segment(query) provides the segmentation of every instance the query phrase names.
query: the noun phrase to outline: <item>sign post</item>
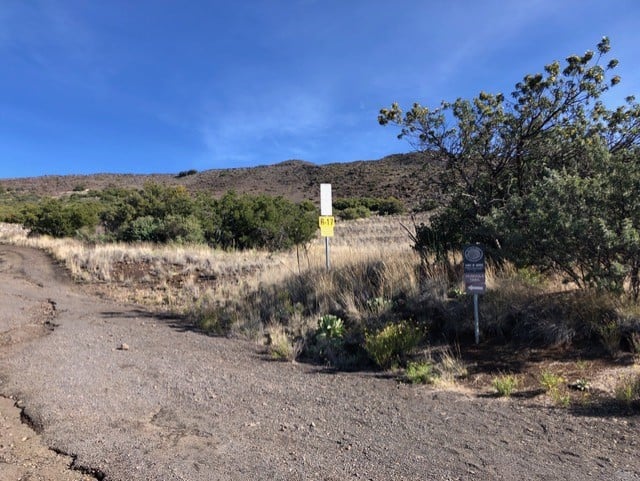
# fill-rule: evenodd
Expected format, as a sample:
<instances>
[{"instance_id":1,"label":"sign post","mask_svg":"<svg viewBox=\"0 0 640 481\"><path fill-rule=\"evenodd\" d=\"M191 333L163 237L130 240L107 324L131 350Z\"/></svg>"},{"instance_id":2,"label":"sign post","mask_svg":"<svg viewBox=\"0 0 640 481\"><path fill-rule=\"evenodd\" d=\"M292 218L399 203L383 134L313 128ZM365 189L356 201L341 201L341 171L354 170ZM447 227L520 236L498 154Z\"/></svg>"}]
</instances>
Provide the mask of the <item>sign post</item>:
<instances>
[{"instance_id":1,"label":"sign post","mask_svg":"<svg viewBox=\"0 0 640 481\"><path fill-rule=\"evenodd\" d=\"M333 236L333 232L335 223L335 220L332 214L332 197L331 184L324 183L320 185L321 209L321 215L319 219L319 225L321 230L321 234L325 239L325 245L326 267L328 271L330 268L330 249L329 238Z\"/></svg>"},{"instance_id":2,"label":"sign post","mask_svg":"<svg viewBox=\"0 0 640 481\"><path fill-rule=\"evenodd\" d=\"M464 246L463 251L464 282L466 292L474 295L474 323L475 343L479 345L479 339L480 335L479 328L479 300L478 295L484 293L486 289L485 264L485 256L482 247L477 244Z\"/></svg>"}]
</instances>

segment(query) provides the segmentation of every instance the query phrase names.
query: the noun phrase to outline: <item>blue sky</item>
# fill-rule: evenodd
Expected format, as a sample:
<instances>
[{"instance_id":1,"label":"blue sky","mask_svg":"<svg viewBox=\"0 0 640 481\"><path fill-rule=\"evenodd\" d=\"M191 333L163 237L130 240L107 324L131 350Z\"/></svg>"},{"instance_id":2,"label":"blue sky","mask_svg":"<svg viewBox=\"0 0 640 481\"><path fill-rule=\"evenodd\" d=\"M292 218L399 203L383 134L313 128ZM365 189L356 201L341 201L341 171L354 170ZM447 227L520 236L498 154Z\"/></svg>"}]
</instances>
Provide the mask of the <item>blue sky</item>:
<instances>
[{"instance_id":1,"label":"blue sky","mask_svg":"<svg viewBox=\"0 0 640 481\"><path fill-rule=\"evenodd\" d=\"M377 125L377 111L395 101L406 107L417 101L427 106L459 97L471 98L480 91L509 93L524 74L539 72L545 64L594 48L604 34L611 38L613 57L619 58L622 83L611 93L609 102L619 104L626 95L640 93L640 1L534 0L519 1L445 0L222 0L0 0L0 178L61 174L114 173L166 173L271 164L294 158L321 163L377 159L389 154L411 151L409 144L396 139L396 131Z\"/></svg>"}]
</instances>

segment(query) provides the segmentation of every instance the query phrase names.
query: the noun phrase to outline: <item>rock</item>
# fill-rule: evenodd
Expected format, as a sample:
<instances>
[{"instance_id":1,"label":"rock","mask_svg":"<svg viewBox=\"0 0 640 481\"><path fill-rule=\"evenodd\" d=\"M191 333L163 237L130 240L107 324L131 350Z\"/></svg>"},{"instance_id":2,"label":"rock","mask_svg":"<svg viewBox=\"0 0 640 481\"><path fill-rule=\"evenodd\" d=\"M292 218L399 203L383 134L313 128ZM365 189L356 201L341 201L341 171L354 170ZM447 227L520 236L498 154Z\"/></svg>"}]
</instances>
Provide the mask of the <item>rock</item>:
<instances>
[{"instance_id":1,"label":"rock","mask_svg":"<svg viewBox=\"0 0 640 481\"><path fill-rule=\"evenodd\" d=\"M129 345L125 343L122 343L119 347L118 349L120 350L127 351L130 349Z\"/></svg>"}]
</instances>

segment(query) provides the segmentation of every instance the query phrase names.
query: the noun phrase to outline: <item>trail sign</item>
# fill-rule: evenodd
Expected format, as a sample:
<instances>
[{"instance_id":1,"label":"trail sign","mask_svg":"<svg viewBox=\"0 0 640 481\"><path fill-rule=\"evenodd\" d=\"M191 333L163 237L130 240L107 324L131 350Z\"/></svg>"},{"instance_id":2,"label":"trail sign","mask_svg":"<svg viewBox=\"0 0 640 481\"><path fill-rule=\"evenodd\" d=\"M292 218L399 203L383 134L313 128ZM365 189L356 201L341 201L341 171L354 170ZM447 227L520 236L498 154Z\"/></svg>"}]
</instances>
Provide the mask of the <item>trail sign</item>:
<instances>
[{"instance_id":1,"label":"trail sign","mask_svg":"<svg viewBox=\"0 0 640 481\"><path fill-rule=\"evenodd\" d=\"M331 184L325 183L320 185L321 207L321 216L332 216L332 193Z\"/></svg>"},{"instance_id":2,"label":"trail sign","mask_svg":"<svg viewBox=\"0 0 640 481\"><path fill-rule=\"evenodd\" d=\"M475 294L484 293L486 289L485 266L485 257L483 249L480 245L475 244L473 245L466 245L463 249L463 257L464 277L465 289L468 293Z\"/></svg>"},{"instance_id":3,"label":"trail sign","mask_svg":"<svg viewBox=\"0 0 640 481\"><path fill-rule=\"evenodd\" d=\"M320 184L321 215L319 221L319 225L321 230L321 234L325 240L326 266L328 271L330 268L330 247L329 238L333 236L333 229L335 221L332 215L332 197L331 184L327 183Z\"/></svg>"},{"instance_id":4,"label":"trail sign","mask_svg":"<svg viewBox=\"0 0 640 481\"><path fill-rule=\"evenodd\" d=\"M334 233L335 219L333 216L319 216L319 225L321 232L321 237L333 237Z\"/></svg>"},{"instance_id":5,"label":"trail sign","mask_svg":"<svg viewBox=\"0 0 640 481\"><path fill-rule=\"evenodd\" d=\"M473 294L474 306L474 325L475 343L478 344L480 340L479 317L479 306L478 295L485 292L486 288L485 271L485 256L482 247L477 244L464 246L463 251L463 266L465 289L468 293Z\"/></svg>"}]
</instances>

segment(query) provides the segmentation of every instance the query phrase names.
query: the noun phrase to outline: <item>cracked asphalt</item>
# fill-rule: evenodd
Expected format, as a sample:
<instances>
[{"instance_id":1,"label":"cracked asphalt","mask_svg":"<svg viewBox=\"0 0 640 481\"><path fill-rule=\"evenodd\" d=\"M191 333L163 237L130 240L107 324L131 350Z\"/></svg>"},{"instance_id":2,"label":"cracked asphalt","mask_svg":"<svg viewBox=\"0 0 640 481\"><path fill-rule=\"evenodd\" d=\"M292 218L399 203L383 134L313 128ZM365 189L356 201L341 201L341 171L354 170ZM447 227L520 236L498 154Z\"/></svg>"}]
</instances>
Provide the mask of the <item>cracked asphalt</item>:
<instances>
[{"instance_id":1,"label":"cracked asphalt","mask_svg":"<svg viewBox=\"0 0 640 481\"><path fill-rule=\"evenodd\" d=\"M120 305L94 297L85 286L77 286L45 253L27 248L0 246L0 394L18 403L38 433L21 436L35 439L70 468L64 478L47 472L41 458L26 460L3 455L2 446L9 446L7 430L0 430L0 480L35 479L48 480L93 478L117 481L144 480L426 480L503 480L594 479L627 481L640 480L640 418L576 415L566 410L537 407L508 400L492 399L401 384L373 373L331 373L312 366L269 361L253 343L205 336L174 320L158 318L135 306ZM43 468L28 479L20 466L26 462ZM21 456L28 457L33 450L25 449Z\"/></svg>"}]
</instances>

